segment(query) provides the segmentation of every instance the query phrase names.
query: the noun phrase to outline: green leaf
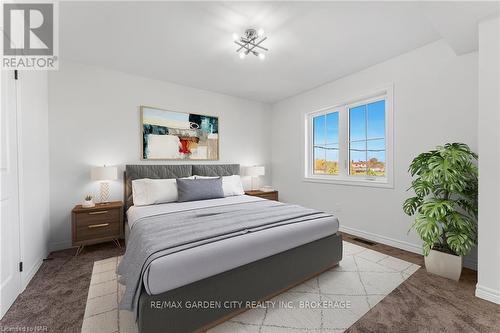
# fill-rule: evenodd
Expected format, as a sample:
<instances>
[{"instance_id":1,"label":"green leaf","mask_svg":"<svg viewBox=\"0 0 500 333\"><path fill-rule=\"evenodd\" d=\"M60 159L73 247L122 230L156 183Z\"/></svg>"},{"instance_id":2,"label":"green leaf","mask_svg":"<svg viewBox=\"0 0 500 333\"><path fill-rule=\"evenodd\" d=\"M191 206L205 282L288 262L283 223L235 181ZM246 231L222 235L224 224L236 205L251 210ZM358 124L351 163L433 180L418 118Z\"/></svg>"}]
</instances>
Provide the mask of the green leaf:
<instances>
[{"instance_id":1,"label":"green leaf","mask_svg":"<svg viewBox=\"0 0 500 333\"><path fill-rule=\"evenodd\" d=\"M418 208L421 204L422 203L422 199L419 197L412 197L407 199L406 199L404 203L403 204L403 210L407 215L411 216L416 212Z\"/></svg>"},{"instance_id":2,"label":"green leaf","mask_svg":"<svg viewBox=\"0 0 500 333\"><path fill-rule=\"evenodd\" d=\"M457 230L451 230L446 233L446 241L450 249L457 255L461 256L465 256L472 248L476 243L475 239L470 237L470 235L461 232Z\"/></svg>"},{"instance_id":3,"label":"green leaf","mask_svg":"<svg viewBox=\"0 0 500 333\"><path fill-rule=\"evenodd\" d=\"M438 220L444 219L448 213L452 212L454 208L454 202L449 200L443 199L438 199L432 198L422 204L421 209L421 213L427 217L432 218Z\"/></svg>"},{"instance_id":4,"label":"green leaf","mask_svg":"<svg viewBox=\"0 0 500 333\"><path fill-rule=\"evenodd\" d=\"M418 197L423 197L427 195L431 192L431 184L427 182L420 178L416 178L412 183L412 187L411 187L415 192Z\"/></svg>"},{"instance_id":5,"label":"green leaf","mask_svg":"<svg viewBox=\"0 0 500 333\"><path fill-rule=\"evenodd\" d=\"M419 213L418 213L412 227L422 239L424 243L424 254L426 255L429 253L425 251L425 248L431 249L434 244L438 243L440 238L441 232L438 221L432 218L427 217Z\"/></svg>"},{"instance_id":6,"label":"green leaf","mask_svg":"<svg viewBox=\"0 0 500 333\"><path fill-rule=\"evenodd\" d=\"M431 151L429 152L420 154L415 158L413 160L411 164L410 163L409 171L412 176L416 175L420 175L425 172L428 168L427 167L428 161L433 155L437 153L437 151Z\"/></svg>"}]
</instances>

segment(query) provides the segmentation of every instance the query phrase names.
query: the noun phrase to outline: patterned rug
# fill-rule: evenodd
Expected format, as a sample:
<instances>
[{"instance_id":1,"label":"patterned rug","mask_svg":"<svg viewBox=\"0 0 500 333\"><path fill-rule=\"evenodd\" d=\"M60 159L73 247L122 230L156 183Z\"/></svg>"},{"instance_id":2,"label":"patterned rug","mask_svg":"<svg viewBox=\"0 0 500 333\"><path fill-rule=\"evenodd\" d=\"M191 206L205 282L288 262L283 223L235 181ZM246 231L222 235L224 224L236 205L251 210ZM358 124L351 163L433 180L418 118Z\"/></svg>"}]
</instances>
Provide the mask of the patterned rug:
<instances>
[{"instance_id":1,"label":"patterned rug","mask_svg":"<svg viewBox=\"0 0 500 333\"><path fill-rule=\"evenodd\" d=\"M209 330L210 333L231 333L235 332L256 333L306 332L311 333L342 332L349 327L417 270L420 266L344 241L343 259L338 266L288 291ZM82 328L82 333L137 333L137 328L130 311L119 310L117 305L124 290L117 280L115 270L121 256L94 262Z\"/></svg>"}]
</instances>

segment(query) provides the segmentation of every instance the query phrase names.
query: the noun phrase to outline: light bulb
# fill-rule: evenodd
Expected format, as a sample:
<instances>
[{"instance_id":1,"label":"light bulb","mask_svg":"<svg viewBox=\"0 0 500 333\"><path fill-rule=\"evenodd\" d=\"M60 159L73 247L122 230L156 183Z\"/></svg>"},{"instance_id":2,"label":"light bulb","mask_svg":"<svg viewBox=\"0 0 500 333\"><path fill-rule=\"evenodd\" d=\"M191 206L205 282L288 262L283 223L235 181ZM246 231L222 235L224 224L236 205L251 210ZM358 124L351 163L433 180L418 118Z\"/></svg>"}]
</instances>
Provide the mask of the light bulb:
<instances>
[{"instance_id":1,"label":"light bulb","mask_svg":"<svg viewBox=\"0 0 500 333\"><path fill-rule=\"evenodd\" d=\"M259 53L258 57L259 57L260 60L264 60L266 57L267 56L263 53Z\"/></svg>"},{"instance_id":2,"label":"light bulb","mask_svg":"<svg viewBox=\"0 0 500 333\"><path fill-rule=\"evenodd\" d=\"M239 37L236 33L233 33L232 36L233 40L236 41L240 38Z\"/></svg>"},{"instance_id":3,"label":"light bulb","mask_svg":"<svg viewBox=\"0 0 500 333\"><path fill-rule=\"evenodd\" d=\"M241 52L239 55L240 59L245 59L246 55L245 52Z\"/></svg>"},{"instance_id":4,"label":"light bulb","mask_svg":"<svg viewBox=\"0 0 500 333\"><path fill-rule=\"evenodd\" d=\"M258 36L261 37L264 35L264 30L261 28L260 28L257 33L258 33Z\"/></svg>"}]
</instances>

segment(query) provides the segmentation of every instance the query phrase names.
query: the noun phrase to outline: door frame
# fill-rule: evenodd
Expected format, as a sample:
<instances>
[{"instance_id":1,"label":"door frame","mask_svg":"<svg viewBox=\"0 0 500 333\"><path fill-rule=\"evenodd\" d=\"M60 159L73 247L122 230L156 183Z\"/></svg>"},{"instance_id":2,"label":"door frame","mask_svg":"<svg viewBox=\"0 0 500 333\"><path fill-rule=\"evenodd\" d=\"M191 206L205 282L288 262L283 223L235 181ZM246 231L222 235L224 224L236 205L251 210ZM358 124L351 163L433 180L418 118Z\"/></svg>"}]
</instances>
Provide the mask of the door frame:
<instances>
[{"instance_id":1,"label":"door frame","mask_svg":"<svg viewBox=\"0 0 500 333\"><path fill-rule=\"evenodd\" d=\"M21 155L19 150L20 146L20 127L18 109L18 89L14 71L3 71L0 80L0 92L4 92L3 84L10 84L9 80L13 80L13 96L10 97L15 100L15 110L5 118L9 121L5 126L10 126L11 118L9 117L14 117L15 126L11 126L6 138L10 146L11 140L15 140L15 153L9 149L7 158L10 160L15 154L15 164L14 168L10 162L7 168L15 169L15 179L13 182L17 188L14 195L12 196L15 201L15 212L17 219L17 241L14 241L17 250L14 255L13 261L18 263L22 262L22 248L21 244L22 240L21 233L22 228L21 221L21 186L20 188L21 176L20 171ZM2 304L2 298L0 298L0 319L4 316L15 301L24 288L22 281L22 273L19 268L14 270L15 274L14 278L18 281L13 283L13 287L17 289L14 291L15 297L12 301L8 300L10 304ZM8 102L1 101L0 108L9 108ZM1 225L6 226L5 221L3 221ZM15 257L17 253L17 259ZM0 131L2 130L0 126Z\"/></svg>"}]
</instances>

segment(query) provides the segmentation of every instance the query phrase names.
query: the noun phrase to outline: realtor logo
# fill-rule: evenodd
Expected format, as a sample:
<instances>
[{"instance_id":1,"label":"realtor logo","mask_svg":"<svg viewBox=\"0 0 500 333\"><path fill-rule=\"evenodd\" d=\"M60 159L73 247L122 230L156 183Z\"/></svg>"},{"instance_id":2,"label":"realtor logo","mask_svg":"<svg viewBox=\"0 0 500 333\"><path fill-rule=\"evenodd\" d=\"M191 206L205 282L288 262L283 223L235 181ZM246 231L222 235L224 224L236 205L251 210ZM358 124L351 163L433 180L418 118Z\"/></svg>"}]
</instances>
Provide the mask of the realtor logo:
<instances>
[{"instance_id":1,"label":"realtor logo","mask_svg":"<svg viewBox=\"0 0 500 333\"><path fill-rule=\"evenodd\" d=\"M55 15L56 3L3 3L3 40L2 44L3 48L2 69L44 70L57 69L57 44L55 24Z\"/></svg>"}]
</instances>

